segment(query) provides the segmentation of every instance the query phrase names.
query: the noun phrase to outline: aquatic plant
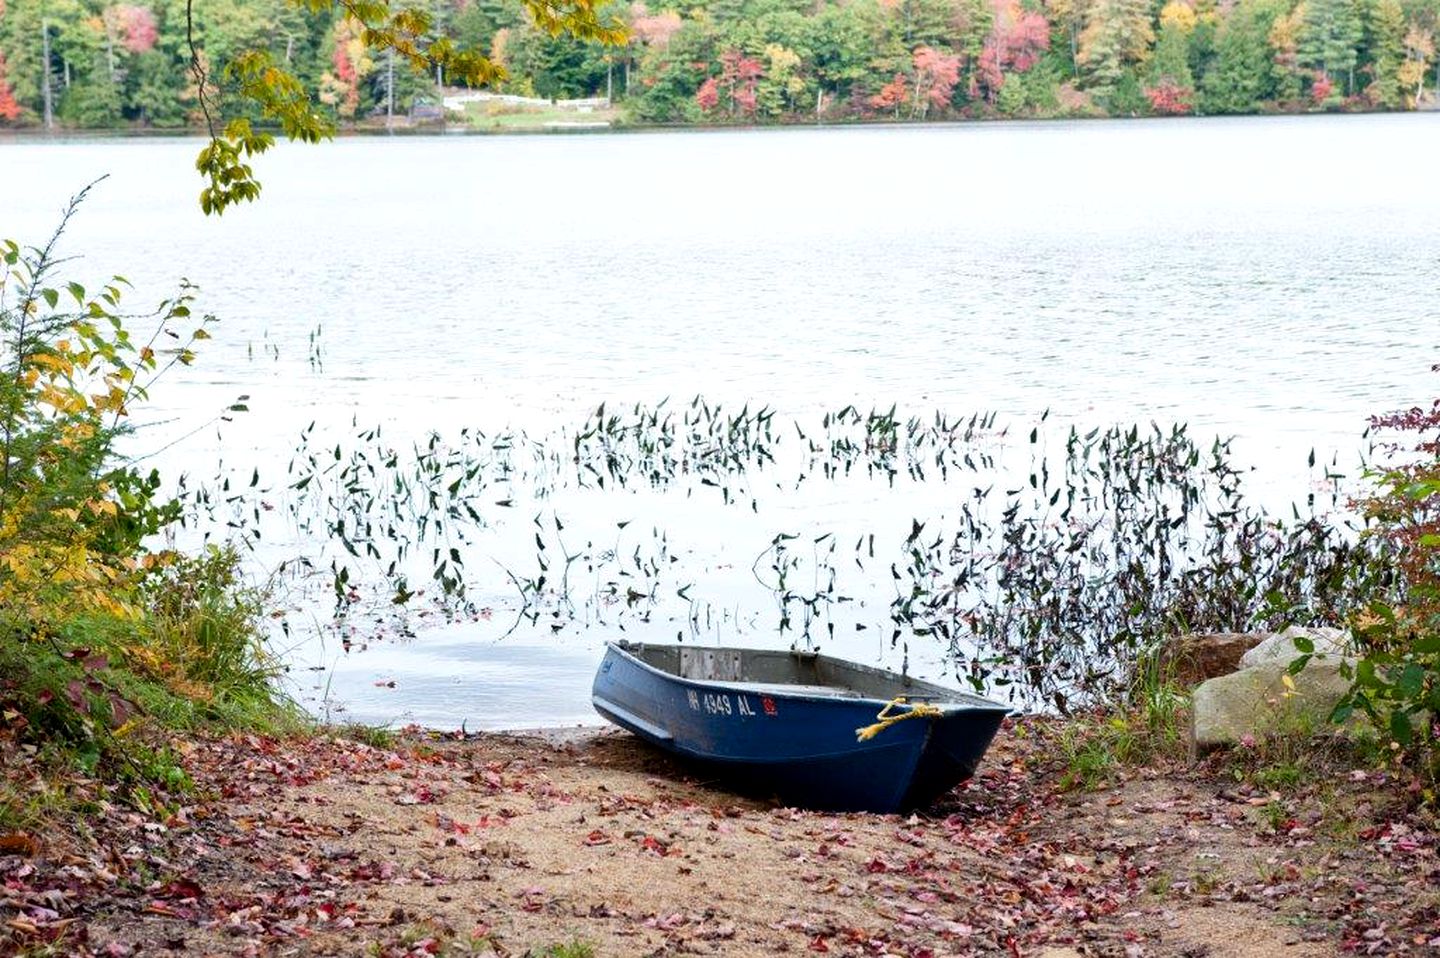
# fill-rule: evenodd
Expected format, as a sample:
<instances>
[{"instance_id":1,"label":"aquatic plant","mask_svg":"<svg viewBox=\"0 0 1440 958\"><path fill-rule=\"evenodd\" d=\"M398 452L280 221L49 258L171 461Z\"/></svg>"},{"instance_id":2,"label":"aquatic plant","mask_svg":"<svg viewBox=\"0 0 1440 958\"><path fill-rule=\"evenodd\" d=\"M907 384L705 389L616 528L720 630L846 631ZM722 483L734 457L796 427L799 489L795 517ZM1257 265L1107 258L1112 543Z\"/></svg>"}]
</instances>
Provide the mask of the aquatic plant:
<instances>
[{"instance_id":1,"label":"aquatic plant","mask_svg":"<svg viewBox=\"0 0 1440 958\"><path fill-rule=\"evenodd\" d=\"M680 641L718 634L719 622L806 646L835 637L838 629L888 628L888 642L908 658L911 642L943 643L963 678L980 688L1062 708L1123 697L1134 670L1158 641L1178 631L1228 631L1336 621L1394 584L1376 542L1357 538L1335 491L1327 503L1308 500L1277 517L1250 501L1226 440L1198 444L1184 427L1059 428L1044 415L1026 434L1013 435L993 415L913 417L849 406L810 422L783 422L768 408L729 410L697 398L686 405L598 409L576 428L536 437L511 430L491 435L474 429L391 444L380 429L356 427L349 443L303 432L278 497L297 541L320 546L301 565L326 572L340 617L351 616L376 591L400 613L421 597L451 615L474 615L473 587L494 591L497 576L512 587L516 626L625 628L625 622L673 621ZM705 514L734 509L761 529L771 508L803 500L817 483L889 504L931 501L901 529L894 526L894 510L872 516L829 515L830 529L807 522L768 534L750 562L752 580L773 599L773 614L720 605L695 582L699 572L662 523L620 518L607 527L597 506L695 501ZM262 512L233 488L221 489L249 514L231 520L259 535ZM1333 490L1343 478L1331 463L1323 478Z\"/></svg>"}]
</instances>

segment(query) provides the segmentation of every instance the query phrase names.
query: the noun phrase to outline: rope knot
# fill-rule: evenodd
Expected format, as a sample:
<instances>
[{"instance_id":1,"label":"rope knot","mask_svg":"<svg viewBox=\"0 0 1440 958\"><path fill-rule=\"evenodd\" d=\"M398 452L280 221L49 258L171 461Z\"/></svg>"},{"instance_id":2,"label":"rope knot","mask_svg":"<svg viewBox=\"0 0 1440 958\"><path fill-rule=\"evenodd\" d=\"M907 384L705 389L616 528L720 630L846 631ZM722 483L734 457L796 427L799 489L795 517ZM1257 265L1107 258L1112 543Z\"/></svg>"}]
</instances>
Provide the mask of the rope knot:
<instances>
[{"instance_id":1,"label":"rope knot","mask_svg":"<svg viewBox=\"0 0 1440 958\"><path fill-rule=\"evenodd\" d=\"M940 717L943 713L939 707L925 703L907 704L906 697L900 695L885 705L876 717L877 721L871 725L856 729L857 742L868 741L893 724L907 719L919 717ZM905 711L898 712L894 709L905 707Z\"/></svg>"}]
</instances>

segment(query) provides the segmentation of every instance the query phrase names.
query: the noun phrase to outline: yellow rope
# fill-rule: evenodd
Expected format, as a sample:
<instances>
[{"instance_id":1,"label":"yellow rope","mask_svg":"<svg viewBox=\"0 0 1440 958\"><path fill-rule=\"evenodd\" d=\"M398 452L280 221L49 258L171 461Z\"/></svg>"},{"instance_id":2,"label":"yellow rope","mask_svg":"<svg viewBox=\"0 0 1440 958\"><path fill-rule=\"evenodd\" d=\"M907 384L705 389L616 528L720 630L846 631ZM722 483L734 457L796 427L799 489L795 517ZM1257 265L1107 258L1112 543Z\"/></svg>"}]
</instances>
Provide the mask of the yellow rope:
<instances>
[{"instance_id":1,"label":"yellow rope","mask_svg":"<svg viewBox=\"0 0 1440 958\"><path fill-rule=\"evenodd\" d=\"M895 713L891 711L898 706L906 706L906 699L903 695L888 702L877 715L877 721L873 724L856 730L857 742L867 741L897 722L916 717L939 717L944 713L936 706L924 703L909 705L907 711Z\"/></svg>"}]
</instances>

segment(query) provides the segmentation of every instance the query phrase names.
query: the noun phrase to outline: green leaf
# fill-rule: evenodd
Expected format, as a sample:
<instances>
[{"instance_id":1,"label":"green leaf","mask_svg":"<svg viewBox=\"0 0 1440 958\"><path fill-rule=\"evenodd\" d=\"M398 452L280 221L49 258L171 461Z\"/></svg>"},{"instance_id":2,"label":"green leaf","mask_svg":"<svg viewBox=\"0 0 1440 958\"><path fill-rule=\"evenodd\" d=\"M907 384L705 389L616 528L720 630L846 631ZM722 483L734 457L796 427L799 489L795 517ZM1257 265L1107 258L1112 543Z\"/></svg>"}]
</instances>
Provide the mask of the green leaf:
<instances>
[{"instance_id":1,"label":"green leaf","mask_svg":"<svg viewBox=\"0 0 1440 958\"><path fill-rule=\"evenodd\" d=\"M1397 691L1404 700L1411 700L1419 697L1423 689L1425 677L1425 670L1419 663L1411 662L1404 668L1396 682Z\"/></svg>"},{"instance_id":2,"label":"green leaf","mask_svg":"<svg viewBox=\"0 0 1440 958\"><path fill-rule=\"evenodd\" d=\"M40 294L47 303L51 309L55 308L57 304L59 296L58 292L51 288L44 288L40 290Z\"/></svg>"},{"instance_id":3,"label":"green leaf","mask_svg":"<svg viewBox=\"0 0 1440 958\"><path fill-rule=\"evenodd\" d=\"M1409 717L1404 712L1397 710L1391 713L1389 725L1391 737L1403 747L1408 747L1412 741L1413 731Z\"/></svg>"},{"instance_id":4,"label":"green leaf","mask_svg":"<svg viewBox=\"0 0 1440 958\"><path fill-rule=\"evenodd\" d=\"M1372 688L1380 684L1373 660L1367 658L1360 661L1357 665L1355 672L1355 685Z\"/></svg>"},{"instance_id":5,"label":"green leaf","mask_svg":"<svg viewBox=\"0 0 1440 958\"><path fill-rule=\"evenodd\" d=\"M1314 653L1314 642L1309 636L1303 635L1298 635L1293 638L1293 643L1296 649L1302 653L1309 655Z\"/></svg>"}]
</instances>

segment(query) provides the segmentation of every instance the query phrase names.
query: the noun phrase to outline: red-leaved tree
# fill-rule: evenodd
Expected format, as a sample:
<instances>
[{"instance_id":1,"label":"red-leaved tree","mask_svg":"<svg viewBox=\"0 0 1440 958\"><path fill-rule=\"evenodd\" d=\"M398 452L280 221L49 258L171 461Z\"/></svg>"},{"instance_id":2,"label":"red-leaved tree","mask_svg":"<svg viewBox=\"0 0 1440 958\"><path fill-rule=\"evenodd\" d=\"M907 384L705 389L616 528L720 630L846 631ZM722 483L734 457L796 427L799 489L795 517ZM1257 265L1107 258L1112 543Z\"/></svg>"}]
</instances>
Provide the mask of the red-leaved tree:
<instances>
[{"instance_id":1,"label":"red-leaved tree","mask_svg":"<svg viewBox=\"0 0 1440 958\"><path fill-rule=\"evenodd\" d=\"M720 55L721 71L718 77L709 77L696 92L696 101L703 111L709 112L718 108L722 98L722 90L728 103L728 111L733 116L752 116L756 110L758 81L764 76L764 65L758 60L746 56L737 50L727 50Z\"/></svg>"},{"instance_id":2,"label":"red-leaved tree","mask_svg":"<svg viewBox=\"0 0 1440 958\"><path fill-rule=\"evenodd\" d=\"M15 98L6 76L6 63L3 53L0 53L0 120L15 121L20 117L22 110Z\"/></svg>"},{"instance_id":3,"label":"red-leaved tree","mask_svg":"<svg viewBox=\"0 0 1440 958\"><path fill-rule=\"evenodd\" d=\"M154 14L148 7L126 4L120 4L108 9L105 14L106 21L114 30L122 44L130 53L143 53L153 48L158 40L158 25Z\"/></svg>"},{"instance_id":4,"label":"red-leaved tree","mask_svg":"<svg viewBox=\"0 0 1440 958\"><path fill-rule=\"evenodd\" d=\"M696 101L703 112L712 112L719 104L719 88L717 79L713 76L708 78L701 84L696 94Z\"/></svg>"},{"instance_id":5,"label":"red-leaved tree","mask_svg":"<svg viewBox=\"0 0 1440 958\"><path fill-rule=\"evenodd\" d=\"M897 73L892 81L883 86L879 92L868 98L867 102L870 107L877 110L893 110L895 116L899 116L900 106L907 100L909 88L907 80L903 74Z\"/></svg>"},{"instance_id":6,"label":"red-leaved tree","mask_svg":"<svg viewBox=\"0 0 1440 958\"><path fill-rule=\"evenodd\" d=\"M663 48L668 46L670 39L681 29L682 23L680 15L672 10L651 15L644 3L635 3L631 9L630 31L646 46Z\"/></svg>"},{"instance_id":7,"label":"red-leaved tree","mask_svg":"<svg viewBox=\"0 0 1440 958\"><path fill-rule=\"evenodd\" d=\"M959 79L961 58L957 55L945 54L926 46L921 46L914 51L912 61L915 72L915 115L923 117L931 105L941 110L949 105L953 91Z\"/></svg>"},{"instance_id":8,"label":"red-leaved tree","mask_svg":"<svg viewBox=\"0 0 1440 958\"><path fill-rule=\"evenodd\" d=\"M1192 96L1194 91L1187 87L1180 86L1173 78L1166 76L1156 85L1145 90L1145 94L1149 100L1153 111L1159 115L1182 115L1190 113L1193 108Z\"/></svg>"},{"instance_id":9,"label":"red-leaved tree","mask_svg":"<svg viewBox=\"0 0 1440 958\"><path fill-rule=\"evenodd\" d=\"M1004 82L1006 71L1025 72L1037 63L1050 44L1050 25L1042 14L1025 10L1014 0L994 0L994 10L991 30L986 39L977 63L975 80L987 99L993 103Z\"/></svg>"},{"instance_id":10,"label":"red-leaved tree","mask_svg":"<svg viewBox=\"0 0 1440 958\"><path fill-rule=\"evenodd\" d=\"M1312 82L1311 93L1313 103L1318 106L1324 104L1329 98L1334 88L1334 84L1331 78L1323 71L1316 74Z\"/></svg>"}]
</instances>

